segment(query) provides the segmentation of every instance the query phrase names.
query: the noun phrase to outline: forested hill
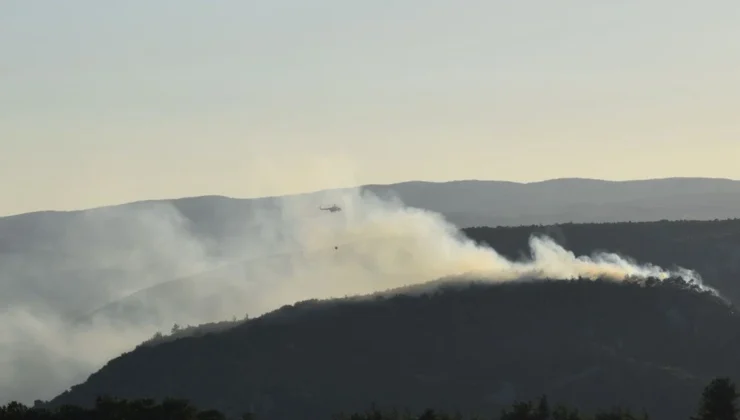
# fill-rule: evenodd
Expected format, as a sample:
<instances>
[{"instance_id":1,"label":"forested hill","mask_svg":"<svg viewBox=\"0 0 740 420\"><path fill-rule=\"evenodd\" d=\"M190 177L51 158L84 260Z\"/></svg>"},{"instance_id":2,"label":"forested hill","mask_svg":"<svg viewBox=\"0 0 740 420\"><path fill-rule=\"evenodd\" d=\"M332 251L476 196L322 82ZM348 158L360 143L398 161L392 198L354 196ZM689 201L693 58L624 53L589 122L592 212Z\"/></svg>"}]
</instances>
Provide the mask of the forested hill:
<instances>
[{"instance_id":1,"label":"forested hill","mask_svg":"<svg viewBox=\"0 0 740 420\"><path fill-rule=\"evenodd\" d=\"M740 302L740 219L714 221L667 221L632 223L568 224L549 226L491 227L477 227L462 229L463 233L474 240L492 247L501 254L513 259L529 257L528 240L532 234L546 234L577 255L587 255L600 250L617 253L623 256L634 258L643 263L654 263L666 268L679 266L697 271L708 284L718 288L727 297L736 302ZM226 269L222 272L193 277L160 284L118 301L110 302L87 316L97 315L118 322L136 322L152 313L158 313L162 308L205 307L205 300L200 298L203 294L196 294L199 300L179 299L184 295L191 283L214 284L214 279L239 275L239 269L232 272ZM221 300L224 307L242 295L228 289L227 293L215 287L210 291L223 297L228 295L228 300ZM242 319L244 312L252 313L253 309L243 308L238 304L231 304L239 309L232 314ZM219 301L210 299L214 307Z\"/></svg>"},{"instance_id":2,"label":"forested hill","mask_svg":"<svg viewBox=\"0 0 740 420\"><path fill-rule=\"evenodd\" d=\"M740 367L735 360L740 352L740 320L731 306L711 295L688 290L680 281L646 284L583 280L477 285L444 289L428 295L336 301L288 306L225 331L141 347L112 361L82 384L53 400L50 405L93 403L97 395L106 394L121 398L186 398L203 407L212 407L234 415L252 410L263 420L330 418L332 413L362 410L372 403L418 410L429 406L482 413L494 413L517 399L530 399L546 393L552 400L591 410L615 404L638 410L645 408L656 419L686 418L695 411L696 397L705 383L719 375L740 378Z\"/></svg>"},{"instance_id":3,"label":"forested hill","mask_svg":"<svg viewBox=\"0 0 740 420\"><path fill-rule=\"evenodd\" d=\"M513 259L529 257L528 240L532 234L545 234L576 255L589 255L597 251L608 251L635 259L641 263L653 263L665 268L679 266L697 271L706 283L720 290L722 294L735 302L740 302L740 219L711 221L661 221L655 222L619 223L564 224L549 226L477 227L462 230L468 237L494 248L499 253Z\"/></svg>"},{"instance_id":4,"label":"forested hill","mask_svg":"<svg viewBox=\"0 0 740 420\"><path fill-rule=\"evenodd\" d=\"M572 224L547 226L489 227L477 227L461 229L466 236L497 251L510 259L529 258L529 238L533 235L544 234L578 255L589 255L596 251L616 252L623 256L635 258L642 263L655 263L664 267L681 266L695 270L702 276L706 283L719 289L725 297L740 303L740 219L713 221L670 221L626 223ZM241 322L242 315L238 320L191 327L182 329L171 337L163 337L158 340L225 329ZM154 298L150 305L154 307L168 300L178 292L179 284L175 281L161 285L163 290L152 289L148 291ZM115 302L101 310L111 313L122 304L141 304L136 295L128 301Z\"/></svg>"}]
</instances>

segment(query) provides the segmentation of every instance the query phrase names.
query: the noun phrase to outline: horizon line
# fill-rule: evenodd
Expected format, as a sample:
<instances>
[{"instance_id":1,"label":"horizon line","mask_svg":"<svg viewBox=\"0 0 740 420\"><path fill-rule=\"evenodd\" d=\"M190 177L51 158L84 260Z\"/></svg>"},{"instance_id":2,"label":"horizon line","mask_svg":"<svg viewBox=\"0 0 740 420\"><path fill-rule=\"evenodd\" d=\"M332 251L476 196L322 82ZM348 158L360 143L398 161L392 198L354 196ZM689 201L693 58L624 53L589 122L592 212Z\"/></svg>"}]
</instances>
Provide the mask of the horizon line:
<instances>
[{"instance_id":1,"label":"horizon line","mask_svg":"<svg viewBox=\"0 0 740 420\"><path fill-rule=\"evenodd\" d=\"M155 202L176 201L192 199L217 198L236 200L248 200L271 199L314 194L322 192L373 187L389 187L407 184L444 184L470 182L480 182L523 185L532 185L552 182L575 181L589 181L616 184L621 183L634 183L654 181L685 180L696 180L719 181L740 182L740 179L721 177L691 176L673 176L669 177L626 179L621 180L581 177L569 177L549 178L532 181L514 181L498 179L483 179L477 178L455 179L443 181L435 181L415 179L390 183L371 183L348 186L305 191L297 193L260 196L246 196L242 197L219 194L207 194L190 196L147 198L131 201L107 204L97 206L63 210L59 209L48 209L0 215L0 219L46 213L73 213Z\"/></svg>"}]
</instances>

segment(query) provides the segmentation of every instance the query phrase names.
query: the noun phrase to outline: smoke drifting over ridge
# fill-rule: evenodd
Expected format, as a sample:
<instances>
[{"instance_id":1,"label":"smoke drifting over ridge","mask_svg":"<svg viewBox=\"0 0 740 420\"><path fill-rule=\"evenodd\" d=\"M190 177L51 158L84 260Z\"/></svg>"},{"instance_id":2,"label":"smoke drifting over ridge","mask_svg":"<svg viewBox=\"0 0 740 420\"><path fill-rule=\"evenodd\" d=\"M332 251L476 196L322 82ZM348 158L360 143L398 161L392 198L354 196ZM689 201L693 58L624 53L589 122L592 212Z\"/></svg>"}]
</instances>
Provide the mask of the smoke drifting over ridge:
<instances>
[{"instance_id":1,"label":"smoke drifting over ridge","mask_svg":"<svg viewBox=\"0 0 740 420\"><path fill-rule=\"evenodd\" d=\"M531 238L532 260L511 262L491 249L477 246L437 214L404 206L398 199L377 197L354 188L280 198L237 219L230 238L221 242L199 236L185 218L171 205L153 203L87 211L80 219L64 228L64 234L49 248L7 257L10 263L0 266L3 310L0 314L0 396L29 402L36 398L47 399L80 381L110 359L148 339L155 331L168 331L173 323L194 324L218 321L248 313L253 316L299 300L365 294L449 277L485 279L494 283L535 278L607 277L618 281L627 277L668 277L676 274L701 285L699 277L686 269L675 273L653 266L640 266L612 253L579 258L546 237ZM65 317L86 302L87 322L78 322L79 315ZM319 206L338 204L344 211L333 213L321 211ZM159 283L193 273L203 274L151 288ZM103 305L112 301L125 302L112 311ZM62 278L57 275L64 270L79 274ZM130 293L149 288L148 292Z\"/></svg>"}]
</instances>

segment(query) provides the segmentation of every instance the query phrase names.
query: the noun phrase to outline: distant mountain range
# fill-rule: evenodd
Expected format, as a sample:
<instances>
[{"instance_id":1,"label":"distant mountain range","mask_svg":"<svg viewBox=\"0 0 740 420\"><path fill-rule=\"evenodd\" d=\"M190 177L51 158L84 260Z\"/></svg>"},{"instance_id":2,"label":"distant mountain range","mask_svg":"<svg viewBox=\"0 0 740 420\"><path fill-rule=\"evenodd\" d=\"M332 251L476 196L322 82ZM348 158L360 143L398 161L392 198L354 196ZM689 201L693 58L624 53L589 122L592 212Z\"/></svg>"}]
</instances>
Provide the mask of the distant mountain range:
<instances>
[{"instance_id":1,"label":"distant mountain range","mask_svg":"<svg viewBox=\"0 0 740 420\"><path fill-rule=\"evenodd\" d=\"M629 181L609 181L573 178L551 180L532 183L521 183L494 181L459 181L440 183L410 182L384 186L365 186L370 190L380 194L395 193L409 206L429 209L443 214L446 218L460 227L483 226L507 226L541 224L637 221L678 220L708 220L740 217L740 181L721 179L695 178L675 178Z\"/></svg>"},{"instance_id":2,"label":"distant mountain range","mask_svg":"<svg viewBox=\"0 0 740 420\"><path fill-rule=\"evenodd\" d=\"M0 319L14 346L0 350L13 374L0 383L0 393L14 398L45 397L89 373L104 360L152 336L157 331L168 332L174 323L186 326L254 316L286 304L315 297L350 295L438 278L425 268L436 266L434 259L421 261L416 273L406 264L441 237L432 216L414 225L410 236L398 237L412 219L389 217L383 232L376 232L372 200L358 199L353 190L327 191L296 196L238 199L215 196L149 201L71 212L40 212L0 218L0 308ZM558 223L662 220L667 219L728 219L740 217L740 181L708 179L673 179L621 182L569 179L527 184L491 181L417 182L361 187L382 197L395 196L411 207L436 211L459 227L482 225L531 225L493 229L465 229L464 234L479 241L478 232L486 232L484 242L508 258L518 259L529 255L528 238L533 232L547 234L579 256L603 249L667 268L679 266L697 270L710 285L718 288L733 301L739 301L740 224L736 221L712 222L543 226ZM438 258L456 260L444 239L433 253ZM87 349L93 335L107 344L91 358ZM321 212L318 207L334 204L344 207L341 213ZM38 372L59 372L59 376L37 381ZM47 339L66 344L60 347L42 345ZM55 369L62 359L67 373ZM42 330L33 329L26 335L29 325L44 326Z\"/></svg>"},{"instance_id":3,"label":"distant mountain range","mask_svg":"<svg viewBox=\"0 0 740 420\"><path fill-rule=\"evenodd\" d=\"M726 219L740 216L740 181L720 178L670 178L624 181L613 181L579 178L563 178L529 183L522 183L505 181L467 180L443 182L412 181L385 185L372 184L358 187L382 196L396 195L408 206L428 209L442 214L460 227L481 226L506 226L540 224L672 220L688 219L697 220ZM241 216L253 208L273 206L279 197L241 199L218 196L202 196L167 200L151 200L120 205L114 207L135 207L156 203L171 203L187 218L203 229L218 231L218 224L225 224L231 216ZM0 217L0 233L4 237L9 234L47 229L54 223L63 223L83 213L96 211L104 208L76 211L45 211Z\"/></svg>"},{"instance_id":4,"label":"distant mountain range","mask_svg":"<svg viewBox=\"0 0 740 420\"><path fill-rule=\"evenodd\" d=\"M167 280L191 275L211 268L199 263L207 256L240 248L256 221L273 211L280 212L281 197L240 199L217 196L204 196L167 200L146 201L80 211L61 212L51 211L30 213L0 218L0 287L10 291L14 282L22 281L24 286L10 292L0 293L0 302L42 298L45 303L73 318L89 313L113 298L131 294ZM708 220L740 217L740 181L703 178L669 178L637 181L607 181L588 179L558 179L532 183L469 180L436 183L414 181L388 185L367 185L360 188L382 197L397 196L408 206L436 211L459 227L484 226L546 225L572 222L576 223L671 220ZM83 291L48 286L51 277L56 282L74 281L78 284L89 286Z\"/></svg>"}]
</instances>

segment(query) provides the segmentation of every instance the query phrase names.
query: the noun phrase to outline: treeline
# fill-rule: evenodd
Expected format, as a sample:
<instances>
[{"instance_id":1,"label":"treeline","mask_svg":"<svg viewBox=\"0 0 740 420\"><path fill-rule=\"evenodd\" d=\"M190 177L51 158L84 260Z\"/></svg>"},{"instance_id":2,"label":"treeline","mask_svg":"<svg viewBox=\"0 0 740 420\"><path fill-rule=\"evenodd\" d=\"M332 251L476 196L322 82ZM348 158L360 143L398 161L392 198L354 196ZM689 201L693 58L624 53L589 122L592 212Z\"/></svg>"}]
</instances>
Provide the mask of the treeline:
<instances>
[{"instance_id":1,"label":"treeline","mask_svg":"<svg viewBox=\"0 0 740 420\"><path fill-rule=\"evenodd\" d=\"M532 235L546 235L577 255L589 255L596 251L605 251L629 257L640 263L650 263L666 268L678 266L692 269L700 273L705 283L719 290L730 300L740 302L740 287L735 280L740 273L740 219L710 221L675 221L596 223L568 223L553 225L510 226L466 228L462 230L465 235L476 242L493 248L500 254L510 259L528 258L530 254L529 240Z\"/></svg>"},{"instance_id":2,"label":"treeline","mask_svg":"<svg viewBox=\"0 0 740 420\"><path fill-rule=\"evenodd\" d=\"M182 399L166 399L159 403L152 399L141 399L131 400L99 397L91 409L73 405L66 405L52 410L38 407L28 407L15 401L0 407L0 420L228 420L228 416L218 410L201 410L186 400ZM335 415L333 420L456 420L471 419L528 420L650 420L647 412L635 413L627 409L615 407L590 415L564 405L551 407L545 395L537 401L516 402L496 416L481 416L446 413L428 409L420 413L413 413L394 410L382 410L376 407L361 413ZM735 384L728 378L716 378L705 387L699 400L697 413L686 420L738 420L738 405L737 407L738 394ZM242 420L256 420L256 416L250 412L237 417Z\"/></svg>"},{"instance_id":3,"label":"treeline","mask_svg":"<svg viewBox=\"0 0 740 420\"><path fill-rule=\"evenodd\" d=\"M668 283L657 282L653 285L596 280L545 281L493 284L476 283L430 291L426 294L393 295L386 298L315 303L298 303L218 333L180 339L154 346L143 346L110 361L100 370L43 406L52 409L67 404L89 406L101 394L130 399L146 397L159 401L172 396L187 398L198 406L217 409L232 417L250 410L262 420L305 420L328 419L338 412L355 413L374 401L419 413L429 406L442 411L463 408L469 413L494 414L517 398L524 401L547 395L552 402L562 402L590 413L615 405L645 409L656 420L681 419L696 409L696 398L708 380L720 372L736 381L740 376L740 318L719 299Z\"/></svg>"},{"instance_id":4,"label":"treeline","mask_svg":"<svg viewBox=\"0 0 740 420\"><path fill-rule=\"evenodd\" d=\"M149 339L145 341L137 347L141 346L154 345L163 343L175 340L179 338L197 336L201 336L226 330L242 324L250 319L248 313L241 319L237 319L235 315L231 320L216 322L206 323L194 326L193 325L181 326L177 323L173 325L168 335L158 331Z\"/></svg>"}]
</instances>

